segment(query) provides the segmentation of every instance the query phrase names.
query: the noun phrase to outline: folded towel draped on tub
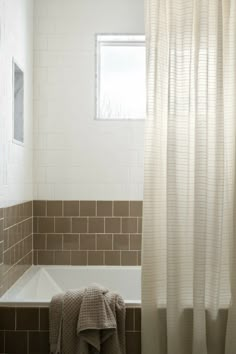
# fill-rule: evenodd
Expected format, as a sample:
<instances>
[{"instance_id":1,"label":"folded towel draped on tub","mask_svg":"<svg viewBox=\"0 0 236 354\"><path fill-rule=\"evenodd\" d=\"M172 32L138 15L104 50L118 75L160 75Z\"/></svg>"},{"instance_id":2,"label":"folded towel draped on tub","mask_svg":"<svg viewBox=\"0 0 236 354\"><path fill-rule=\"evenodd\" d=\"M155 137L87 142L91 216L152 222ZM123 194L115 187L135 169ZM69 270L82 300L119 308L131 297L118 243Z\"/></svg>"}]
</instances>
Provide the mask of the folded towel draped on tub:
<instances>
[{"instance_id":1,"label":"folded towel draped on tub","mask_svg":"<svg viewBox=\"0 0 236 354\"><path fill-rule=\"evenodd\" d=\"M71 290L53 297L50 306L50 349L52 354L93 354L97 353L106 354L125 354L125 305L123 300L120 295L109 291L99 286L94 285L85 289L77 290Z\"/></svg>"}]
</instances>

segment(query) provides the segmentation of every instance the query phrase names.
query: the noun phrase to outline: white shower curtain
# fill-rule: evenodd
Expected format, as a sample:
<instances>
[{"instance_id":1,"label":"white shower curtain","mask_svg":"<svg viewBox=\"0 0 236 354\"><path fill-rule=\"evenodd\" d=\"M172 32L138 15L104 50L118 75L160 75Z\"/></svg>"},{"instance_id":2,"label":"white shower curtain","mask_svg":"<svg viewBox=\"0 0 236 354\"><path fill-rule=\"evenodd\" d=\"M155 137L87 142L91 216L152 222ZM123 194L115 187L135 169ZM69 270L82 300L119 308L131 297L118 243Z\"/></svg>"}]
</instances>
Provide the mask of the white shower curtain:
<instances>
[{"instance_id":1,"label":"white shower curtain","mask_svg":"<svg viewBox=\"0 0 236 354\"><path fill-rule=\"evenodd\" d=\"M145 157L144 214L142 266L142 354L236 354L236 237L234 221L235 204L235 131L236 109L236 0L146 0L147 89L147 111Z\"/></svg>"}]
</instances>

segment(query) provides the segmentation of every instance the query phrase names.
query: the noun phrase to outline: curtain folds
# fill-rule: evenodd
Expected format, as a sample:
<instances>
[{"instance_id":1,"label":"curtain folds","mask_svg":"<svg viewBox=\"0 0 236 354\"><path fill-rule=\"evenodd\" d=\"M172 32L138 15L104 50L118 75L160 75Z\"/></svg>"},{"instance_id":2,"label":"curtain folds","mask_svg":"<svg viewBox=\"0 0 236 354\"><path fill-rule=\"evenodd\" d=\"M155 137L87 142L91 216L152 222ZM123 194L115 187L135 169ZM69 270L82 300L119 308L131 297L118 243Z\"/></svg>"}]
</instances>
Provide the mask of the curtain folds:
<instances>
[{"instance_id":1,"label":"curtain folds","mask_svg":"<svg viewBox=\"0 0 236 354\"><path fill-rule=\"evenodd\" d=\"M236 86L236 0L146 0L147 91L147 116L145 138L144 207L142 269L142 354L236 354L236 237L234 220L235 210L235 156Z\"/></svg>"}]
</instances>

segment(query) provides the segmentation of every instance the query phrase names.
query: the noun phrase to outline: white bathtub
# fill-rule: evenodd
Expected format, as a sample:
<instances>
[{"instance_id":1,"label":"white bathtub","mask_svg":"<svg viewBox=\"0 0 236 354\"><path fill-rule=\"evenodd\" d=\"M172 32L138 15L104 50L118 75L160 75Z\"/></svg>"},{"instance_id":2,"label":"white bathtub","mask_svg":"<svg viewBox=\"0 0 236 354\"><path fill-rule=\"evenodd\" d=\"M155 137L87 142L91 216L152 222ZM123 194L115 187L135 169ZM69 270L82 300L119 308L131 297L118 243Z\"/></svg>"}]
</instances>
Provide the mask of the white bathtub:
<instances>
[{"instance_id":1,"label":"white bathtub","mask_svg":"<svg viewBox=\"0 0 236 354\"><path fill-rule=\"evenodd\" d=\"M80 288L88 285L94 283L100 284L109 289L120 293L124 299L127 306L136 306L140 305L141 293L141 267L121 267L111 266L107 267L101 266L32 266L0 299L0 306L16 306L29 307L48 306L53 295L60 292L70 289Z\"/></svg>"}]
</instances>

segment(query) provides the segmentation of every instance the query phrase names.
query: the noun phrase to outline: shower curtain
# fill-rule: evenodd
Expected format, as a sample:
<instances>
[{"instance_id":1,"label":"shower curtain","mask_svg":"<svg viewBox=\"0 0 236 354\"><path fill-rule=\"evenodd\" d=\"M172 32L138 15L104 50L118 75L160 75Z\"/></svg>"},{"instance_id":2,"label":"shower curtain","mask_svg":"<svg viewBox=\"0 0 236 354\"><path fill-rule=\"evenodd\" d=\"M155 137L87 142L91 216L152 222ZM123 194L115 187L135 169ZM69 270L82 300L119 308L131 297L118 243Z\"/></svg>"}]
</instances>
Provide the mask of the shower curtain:
<instances>
[{"instance_id":1,"label":"shower curtain","mask_svg":"<svg viewBox=\"0 0 236 354\"><path fill-rule=\"evenodd\" d=\"M236 107L236 0L146 0L147 91L147 109L145 153L143 245L142 258L142 354L236 354L236 237L234 221L235 217L235 133Z\"/></svg>"}]
</instances>

